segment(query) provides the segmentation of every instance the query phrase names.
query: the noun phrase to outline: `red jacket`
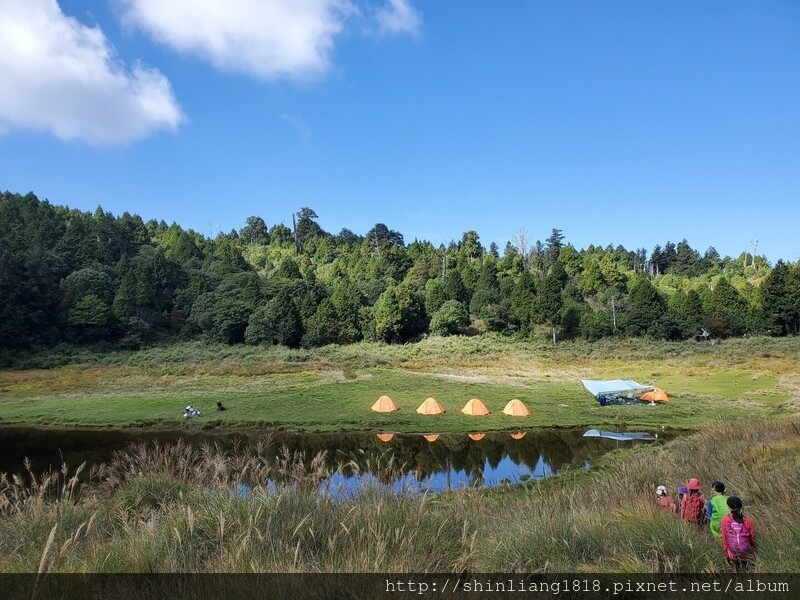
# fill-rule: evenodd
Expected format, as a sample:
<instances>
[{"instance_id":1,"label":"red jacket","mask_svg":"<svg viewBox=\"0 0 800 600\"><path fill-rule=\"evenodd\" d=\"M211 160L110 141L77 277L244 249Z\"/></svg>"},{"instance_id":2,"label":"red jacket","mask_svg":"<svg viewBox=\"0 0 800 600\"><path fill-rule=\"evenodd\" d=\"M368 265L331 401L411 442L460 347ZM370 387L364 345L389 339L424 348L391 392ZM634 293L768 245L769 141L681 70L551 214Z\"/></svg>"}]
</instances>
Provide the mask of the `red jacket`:
<instances>
[{"instance_id":1,"label":"red jacket","mask_svg":"<svg viewBox=\"0 0 800 600\"><path fill-rule=\"evenodd\" d=\"M731 513L723 517L721 521L720 528L722 536L722 540L723 550L726 557L732 560L741 560L744 558L740 555L736 555L731 549L731 534L729 524L735 519ZM746 516L742 515L742 523L750 538L751 548L750 556L754 552L756 545L756 541L754 529L752 521Z\"/></svg>"}]
</instances>

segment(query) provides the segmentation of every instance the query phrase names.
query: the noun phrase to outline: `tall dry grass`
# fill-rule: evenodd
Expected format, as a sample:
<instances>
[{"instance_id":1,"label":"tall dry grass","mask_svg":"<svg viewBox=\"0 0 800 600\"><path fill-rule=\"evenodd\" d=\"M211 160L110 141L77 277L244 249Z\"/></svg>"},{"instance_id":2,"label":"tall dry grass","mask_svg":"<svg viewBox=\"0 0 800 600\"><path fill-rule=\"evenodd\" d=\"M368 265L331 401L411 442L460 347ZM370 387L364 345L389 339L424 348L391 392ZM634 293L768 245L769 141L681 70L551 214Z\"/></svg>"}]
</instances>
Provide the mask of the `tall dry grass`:
<instances>
[{"instance_id":1,"label":"tall dry grass","mask_svg":"<svg viewBox=\"0 0 800 600\"><path fill-rule=\"evenodd\" d=\"M721 423L661 446L644 446L608 454L598 470L574 472L520 487L410 497L393 493L384 483L400 471L390 456L384 456L368 469L379 474L351 496L335 499L323 489L331 475L353 473L354 463L326 469L323 456L309 463L302 456L285 451L276 459L269 459L265 446L241 447L227 454L212 446L139 444L118 455L84 483L66 470L39 476L0 479L0 571L165 572L537 572L713 572L727 570L720 548L709 534L654 510L654 487L663 483L673 488L693 475L708 485L718 478L744 500L745 510L756 524L759 547L755 571L796 572L800 569L800 516L791 503L800 482L800 425L797 420L758 423Z\"/></svg>"},{"instance_id":2,"label":"tall dry grass","mask_svg":"<svg viewBox=\"0 0 800 600\"><path fill-rule=\"evenodd\" d=\"M800 421L791 420L754 424L743 422L718 423L658 448L644 447L606 455L599 471L573 477L561 477L537 483L530 495L517 496L512 512L522 516L522 534L509 538L507 526L496 522L482 538L493 551L485 556L503 556L504 563L523 571L558 571L587 570L621 572L698 572L726 570L720 547L706 529L698 530L654 509L654 492L657 485L666 484L674 491L690 477L698 477L708 491L713 480L724 481L728 494L742 497L746 512L756 524L759 547L755 568L766 572L796 572L800 564L800 513L794 509L792 499L800 485ZM499 565L493 559L478 565L484 569Z\"/></svg>"}]
</instances>

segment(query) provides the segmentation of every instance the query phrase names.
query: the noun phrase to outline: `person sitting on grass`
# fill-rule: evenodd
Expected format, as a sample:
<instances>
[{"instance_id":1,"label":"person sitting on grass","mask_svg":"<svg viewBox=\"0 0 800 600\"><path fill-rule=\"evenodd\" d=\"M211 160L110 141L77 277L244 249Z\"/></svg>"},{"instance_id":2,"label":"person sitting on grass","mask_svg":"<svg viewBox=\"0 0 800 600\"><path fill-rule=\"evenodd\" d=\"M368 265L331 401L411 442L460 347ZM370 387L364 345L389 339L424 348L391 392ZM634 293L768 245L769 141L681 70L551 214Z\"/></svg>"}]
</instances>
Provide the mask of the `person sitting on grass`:
<instances>
[{"instance_id":1,"label":"person sitting on grass","mask_svg":"<svg viewBox=\"0 0 800 600\"><path fill-rule=\"evenodd\" d=\"M216 410L219 411L223 411L227 410L220 401L217 401L216 406Z\"/></svg>"}]
</instances>

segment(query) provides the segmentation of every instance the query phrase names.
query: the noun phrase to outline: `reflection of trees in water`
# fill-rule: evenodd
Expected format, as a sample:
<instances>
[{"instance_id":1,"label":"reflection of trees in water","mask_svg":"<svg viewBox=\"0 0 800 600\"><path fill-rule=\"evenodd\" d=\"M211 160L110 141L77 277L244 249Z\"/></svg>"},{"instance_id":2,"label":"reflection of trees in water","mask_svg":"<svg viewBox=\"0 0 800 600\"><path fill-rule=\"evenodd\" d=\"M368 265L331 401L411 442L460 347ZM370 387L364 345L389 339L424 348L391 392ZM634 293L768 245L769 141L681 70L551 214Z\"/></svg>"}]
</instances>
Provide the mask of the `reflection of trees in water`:
<instances>
[{"instance_id":1,"label":"reflection of trees in water","mask_svg":"<svg viewBox=\"0 0 800 600\"><path fill-rule=\"evenodd\" d=\"M316 434L312 436L290 436L285 439L277 438L276 442L288 445L312 457L315 452L326 450L331 469L336 468L338 463L352 460L361 470L387 453L391 453L397 466L405 466L405 471L414 471L420 479L452 469L457 472L464 472L477 479L481 477L487 462L495 470L506 456L518 464L523 464L532 470L537 466L541 457L553 471L561 470L566 464L582 464L585 458L592 460L607 450L598 446L592 452L587 452L586 444L593 441L582 437L582 431L568 430L529 431L521 440L513 439L509 433L493 433L478 441L473 441L465 434L441 434L435 442L430 442L420 435L397 435L389 442L381 442L375 435L331 434Z\"/></svg>"},{"instance_id":2,"label":"reflection of trees in water","mask_svg":"<svg viewBox=\"0 0 800 600\"><path fill-rule=\"evenodd\" d=\"M308 465L316 454L325 452L325 466L332 470L339 468L346 474L368 471L377 465L389 466L391 460L391 469L375 473L385 483L390 483L398 471L413 472L421 479L450 470L466 473L476 480L482 477L486 462L495 470L506 456L517 464L527 466L531 471L535 469L541 458L552 472L558 472L568 465L582 465L587 458L591 463L617 446L608 440L582 437L583 430L567 429L530 430L522 439L513 439L509 433L491 433L479 441L474 441L465 434L442 434L432 443L420 435L397 434L388 442L383 442L374 434L337 433L333 434L272 434L272 445L276 450L283 446L303 456Z\"/></svg>"},{"instance_id":3,"label":"reflection of trees in water","mask_svg":"<svg viewBox=\"0 0 800 600\"><path fill-rule=\"evenodd\" d=\"M37 449L40 455L34 465L60 467L61 454L72 465L88 460L89 465L108 460L113 451L122 449L132 440L159 440L162 444L183 439L193 445L212 443L231 456L246 451L260 442L266 458L278 460L288 452L310 469L314 458L330 471L341 469L344 474L372 472L387 484L404 473L413 472L420 479L451 470L467 473L476 480L482 477L486 462L495 470L505 457L534 471L541 457L554 473L571 464L581 466L586 458L591 462L619 445L609 440L582 437L583 430L555 429L531 430L521 439L513 439L509 433L491 433L479 441L473 441L465 434L442 434L432 443L420 435L396 435L388 442L381 442L374 433L293 434L282 432L153 432L149 433L72 431L28 431L23 428L17 431L10 429L0 433L0 442L7 448L24 448L23 454L35 459ZM22 466L22 456L9 455L0 465L7 472L14 472Z\"/></svg>"}]
</instances>

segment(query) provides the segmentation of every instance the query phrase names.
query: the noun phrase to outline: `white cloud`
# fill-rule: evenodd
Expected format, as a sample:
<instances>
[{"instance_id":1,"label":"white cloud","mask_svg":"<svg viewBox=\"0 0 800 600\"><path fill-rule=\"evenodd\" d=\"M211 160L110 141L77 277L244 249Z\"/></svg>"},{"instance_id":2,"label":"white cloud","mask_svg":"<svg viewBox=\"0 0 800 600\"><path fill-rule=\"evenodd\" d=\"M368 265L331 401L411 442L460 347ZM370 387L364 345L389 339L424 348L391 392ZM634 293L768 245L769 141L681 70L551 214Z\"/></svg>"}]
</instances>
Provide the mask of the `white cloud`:
<instances>
[{"instance_id":1,"label":"white cloud","mask_svg":"<svg viewBox=\"0 0 800 600\"><path fill-rule=\"evenodd\" d=\"M159 42L180 52L201 57L220 70L248 73L267 80L282 78L307 79L318 77L328 69L335 36L341 33L349 16L356 14L357 10L350 0L206 0L118 0L125 23L142 29Z\"/></svg>"},{"instance_id":2,"label":"white cloud","mask_svg":"<svg viewBox=\"0 0 800 600\"><path fill-rule=\"evenodd\" d=\"M201 58L220 70L245 73L267 80L285 79L308 80L319 78L331 67L331 56L337 36L343 35L350 22L359 23L369 22L367 29L382 35L416 34L421 26L421 16L406 0L391 0L379 8L360 0L214 0L116 0L126 25L141 29L158 42L179 52Z\"/></svg>"},{"instance_id":3,"label":"white cloud","mask_svg":"<svg viewBox=\"0 0 800 600\"><path fill-rule=\"evenodd\" d=\"M406 34L417 35L421 27L422 19L418 11L412 6L408 0L390 0L385 6L377 11L376 16L378 27L378 33L385 35Z\"/></svg>"},{"instance_id":4,"label":"white cloud","mask_svg":"<svg viewBox=\"0 0 800 600\"><path fill-rule=\"evenodd\" d=\"M137 63L128 69L116 56L115 50L99 28L90 28L63 14L56 0L1 0L0 5L0 132L21 129L49 132L63 140L79 139L97 145L126 143L143 138L159 129L174 130L184 119L166 78L160 72Z\"/></svg>"}]
</instances>

